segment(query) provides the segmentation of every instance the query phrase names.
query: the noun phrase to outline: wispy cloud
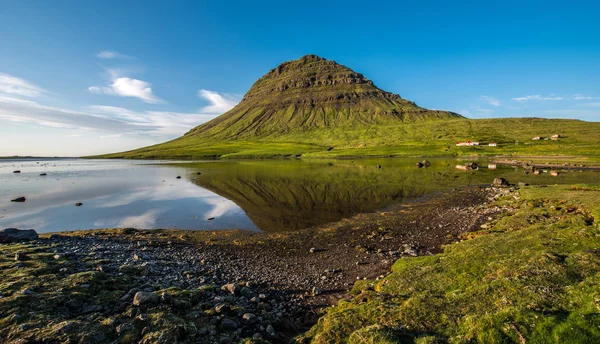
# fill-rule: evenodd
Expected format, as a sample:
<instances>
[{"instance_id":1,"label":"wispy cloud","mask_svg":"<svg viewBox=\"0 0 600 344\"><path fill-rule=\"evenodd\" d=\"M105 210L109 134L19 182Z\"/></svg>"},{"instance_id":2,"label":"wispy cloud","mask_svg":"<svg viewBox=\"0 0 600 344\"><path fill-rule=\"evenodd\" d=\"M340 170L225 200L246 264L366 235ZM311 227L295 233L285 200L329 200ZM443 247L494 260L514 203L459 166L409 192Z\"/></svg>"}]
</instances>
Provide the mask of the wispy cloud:
<instances>
[{"instance_id":1,"label":"wispy cloud","mask_svg":"<svg viewBox=\"0 0 600 344\"><path fill-rule=\"evenodd\" d=\"M576 100L589 100L600 99L600 97L587 96L580 94L573 94L571 97L571 99Z\"/></svg>"},{"instance_id":2,"label":"wispy cloud","mask_svg":"<svg viewBox=\"0 0 600 344\"><path fill-rule=\"evenodd\" d=\"M97 54L96 55L97 58L104 59L131 59L132 57L128 55L124 54L114 51L110 51L106 50L108 51L102 51Z\"/></svg>"},{"instance_id":3,"label":"wispy cloud","mask_svg":"<svg viewBox=\"0 0 600 344\"><path fill-rule=\"evenodd\" d=\"M227 94L221 94L217 92L203 89L198 91L198 96L208 101L211 104L200 109L200 112L210 114L221 114L228 111L238 104L239 100L232 96Z\"/></svg>"},{"instance_id":4,"label":"wispy cloud","mask_svg":"<svg viewBox=\"0 0 600 344\"><path fill-rule=\"evenodd\" d=\"M484 96L480 96L480 99L485 101L489 104L493 106L497 107L501 105L501 103L498 99L491 97L483 95Z\"/></svg>"},{"instance_id":5,"label":"wispy cloud","mask_svg":"<svg viewBox=\"0 0 600 344\"><path fill-rule=\"evenodd\" d=\"M23 79L4 73L0 73L0 92L2 93L20 96L31 97L36 97L48 92L43 89Z\"/></svg>"},{"instance_id":6,"label":"wispy cloud","mask_svg":"<svg viewBox=\"0 0 600 344\"><path fill-rule=\"evenodd\" d=\"M92 93L124 97L131 97L138 98L147 103L155 104L158 103L164 103L164 101L153 93L150 83L140 80L127 77L119 77L113 76L112 83L107 86L92 86L87 89Z\"/></svg>"},{"instance_id":7,"label":"wispy cloud","mask_svg":"<svg viewBox=\"0 0 600 344\"><path fill-rule=\"evenodd\" d=\"M115 135L132 134L130 135L158 136L166 138L172 138L183 134L195 126L211 120L217 116L216 109L225 110L229 106L234 106L236 102L225 96L213 91L206 91L212 96L206 99L212 104L208 106L210 112L189 113L162 111L134 111L120 107L97 105L87 106L78 110L69 109L43 105L38 102L0 95L0 121L6 121L38 124L42 126L103 131ZM220 99L229 99L223 103Z\"/></svg>"},{"instance_id":8,"label":"wispy cloud","mask_svg":"<svg viewBox=\"0 0 600 344\"><path fill-rule=\"evenodd\" d=\"M565 98L558 96L554 95L556 94L552 94L548 96L534 95L526 95L528 96L512 98L512 100L519 102L525 102L531 100L541 101L552 100L562 100Z\"/></svg>"}]
</instances>

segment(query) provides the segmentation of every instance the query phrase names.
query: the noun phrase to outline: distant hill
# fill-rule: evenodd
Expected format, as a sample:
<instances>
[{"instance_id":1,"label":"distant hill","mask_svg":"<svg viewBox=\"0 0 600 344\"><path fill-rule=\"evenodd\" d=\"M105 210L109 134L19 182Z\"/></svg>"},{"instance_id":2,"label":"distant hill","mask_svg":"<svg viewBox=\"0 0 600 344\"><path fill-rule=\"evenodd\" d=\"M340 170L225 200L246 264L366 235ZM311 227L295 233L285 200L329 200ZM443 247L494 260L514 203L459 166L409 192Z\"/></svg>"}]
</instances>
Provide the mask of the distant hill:
<instances>
[{"instance_id":1,"label":"distant hill","mask_svg":"<svg viewBox=\"0 0 600 344\"><path fill-rule=\"evenodd\" d=\"M235 158L255 158L297 156L332 157L432 155L588 155L600 156L600 124L573 120L552 120L536 118L521 118L470 120L451 112L425 109L397 95L378 89L371 80L343 65L314 55L306 55L299 59L283 63L256 81L237 106L218 117L192 129L182 137L168 142L127 152L97 156L102 158L197 159L212 157ZM499 143L495 149L455 147L455 142L463 140L492 141ZM537 136L547 136L560 133L563 137L560 141L540 141L532 143L531 138Z\"/></svg>"}]
</instances>

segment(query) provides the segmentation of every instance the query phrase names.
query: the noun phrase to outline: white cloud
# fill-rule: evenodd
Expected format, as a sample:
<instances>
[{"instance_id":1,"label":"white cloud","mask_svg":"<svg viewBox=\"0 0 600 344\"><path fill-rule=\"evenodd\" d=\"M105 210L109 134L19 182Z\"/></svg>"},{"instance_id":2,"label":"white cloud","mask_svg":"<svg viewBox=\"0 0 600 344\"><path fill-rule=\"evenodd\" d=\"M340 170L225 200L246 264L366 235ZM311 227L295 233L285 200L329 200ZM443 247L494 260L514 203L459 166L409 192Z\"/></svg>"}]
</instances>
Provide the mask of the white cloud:
<instances>
[{"instance_id":1,"label":"white cloud","mask_svg":"<svg viewBox=\"0 0 600 344\"><path fill-rule=\"evenodd\" d=\"M47 92L39 87L23 79L15 77L11 75L3 73L0 73L0 92L19 96L32 97L36 97Z\"/></svg>"},{"instance_id":2,"label":"white cloud","mask_svg":"<svg viewBox=\"0 0 600 344\"><path fill-rule=\"evenodd\" d=\"M106 59L130 59L133 57L114 51L102 51L97 54L96 55L97 58Z\"/></svg>"},{"instance_id":3,"label":"white cloud","mask_svg":"<svg viewBox=\"0 0 600 344\"><path fill-rule=\"evenodd\" d=\"M208 101L211 104L200 109L200 112L210 114L221 114L227 112L239 103L240 101L231 96L226 94L221 94L217 92L203 89L198 91L198 97L202 98Z\"/></svg>"},{"instance_id":4,"label":"white cloud","mask_svg":"<svg viewBox=\"0 0 600 344\"><path fill-rule=\"evenodd\" d=\"M501 104L499 100L495 98L487 96L480 96L480 100L481 99L487 102L491 105L497 107Z\"/></svg>"},{"instance_id":5,"label":"white cloud","mask_svg":"<svg viewBox=\"0 0 600 344\"><path fill-rule=\"evenodd\" d=\"M151 84L141 80L124 77L115 77L110 85L106 87L92 86L88 88L91 93L125 97L133 97L138 98L147 103L163 103L164 101L152 93Z\"/></svg>"},{"instance_id":6,"label":"white cloud","mask_svg":"<svg viewBox=\"0 0 600 344\"><path fill-rule=\"evenodd\" d=\"M49 127L91 130L98 130L106 132L110 135L121 135L125 134L158 136L166 138L172 138L182 135L194 127L215 118L218 114L212 113L189 113L162 111L134 111L119 107L99 105L88 106L79 110L68 109L49 106L33 101L4 96L0 96L0 121L5 121L36 124ZM218 92L206 91L213 95L218 95L213 99L230 99L226 96L221 96ZM110 138L107 134L103 138ZM222 103L217 105L223 107Z\"/></svg>"},{"instance_id":7,"label":"white cloud","mask_svg":"<svg viewBox=\"0 0 600 344\"><path fill-rule=\"evenodd\" d=\"M525 102L529 100L536 100L540 101L549 100L563 100L564 98L552 94L548 96L534 95L529 95L522 97L512 98L512 100L519 102Z\"/></svg>"},{"instance_id":8,"label":"white cloud","mask_svg":"<svg viewBox=\"0 0 600 344\"><path fill-rule=\"evenodd\" d=\"M571 99L576 100L589 100L600 99L600 97L586 96L585 96L581 94L573 94L571 98Z\"/></svg>"}]
</instances>

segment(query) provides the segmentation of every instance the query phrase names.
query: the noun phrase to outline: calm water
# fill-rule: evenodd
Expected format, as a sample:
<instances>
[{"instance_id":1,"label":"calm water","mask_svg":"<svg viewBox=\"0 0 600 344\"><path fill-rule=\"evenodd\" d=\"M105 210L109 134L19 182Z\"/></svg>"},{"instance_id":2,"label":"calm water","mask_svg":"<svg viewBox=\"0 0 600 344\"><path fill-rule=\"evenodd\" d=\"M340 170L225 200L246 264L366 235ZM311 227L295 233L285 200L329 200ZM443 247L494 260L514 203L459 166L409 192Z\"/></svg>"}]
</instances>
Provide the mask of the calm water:
<instances>
[{"instance_id":1,"label":"calm water","mask_svg":"<svg viewBox=\"0 0 600 344\"><path fill-rule=\"evenodd\" d=\"M432 167L418 170L413 164L419 159L343 160L331 161L245 161L169 162L112 160L52 159L41 160L16 159L0 161L0 227L34 228L40 232L117 227L198 229L238 229L277 231L305 228L330 222L362 212L374 211L403 200L415 198L446 188L477 184L488 184L498 175L514 183L521 181L532 184L587 183L600 183L600 173L571 171L553 176L550 172L533 175L511 167L488 168L487 161L479 161L483 166L479 171L463 171L455 168L465 161L442 159L431 159ZM15 203L10 200L23 196L28 200L23 203ZM76 207L75 202L82 202L84 206ZM13 170L21 170L21 174L14 174Z\"/></svg>"}]
</instances>

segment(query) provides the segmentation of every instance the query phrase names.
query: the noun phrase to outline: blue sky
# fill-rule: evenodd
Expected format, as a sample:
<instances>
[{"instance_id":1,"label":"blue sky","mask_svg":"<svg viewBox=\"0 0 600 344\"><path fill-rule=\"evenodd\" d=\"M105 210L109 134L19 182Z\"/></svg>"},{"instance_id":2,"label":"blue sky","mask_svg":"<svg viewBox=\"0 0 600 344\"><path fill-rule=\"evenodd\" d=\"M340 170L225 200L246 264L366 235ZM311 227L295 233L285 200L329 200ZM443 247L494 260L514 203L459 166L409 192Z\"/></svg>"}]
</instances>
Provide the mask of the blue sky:
<instances>
[{"instance_id":1,"label":"blue sky","mask_svg":"<svg viewBox=\"0 0 600 344\"><path fill-rule=\"evenodd\" d=\"M600 27L597 23L600 1L256 1L27 1L0 0L0 155L60 155L73 156L125 150L172 139L234 106L256 79L281 62L312 54L335 60L369 77L382 89L396 93L424 107L454 111L471 118L532 116L600 121Z\"/></svg>"}]
</instances>

